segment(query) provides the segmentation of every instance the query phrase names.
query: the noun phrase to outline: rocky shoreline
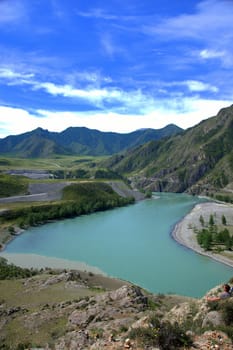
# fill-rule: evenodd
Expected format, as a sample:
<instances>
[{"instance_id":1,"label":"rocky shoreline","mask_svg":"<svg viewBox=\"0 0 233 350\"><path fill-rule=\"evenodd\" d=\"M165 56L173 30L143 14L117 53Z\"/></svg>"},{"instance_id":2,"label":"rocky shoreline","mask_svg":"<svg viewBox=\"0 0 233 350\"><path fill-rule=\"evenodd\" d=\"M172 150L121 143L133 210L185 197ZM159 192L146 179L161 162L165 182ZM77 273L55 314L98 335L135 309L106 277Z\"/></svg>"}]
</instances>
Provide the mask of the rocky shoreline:
<instances>
[{"instance_id":1,"label":"rocky shoreline","mask_svg":"<svg viewBox=\"0 0 233 350\"><path fill-rule=\"evenodd\" d=\"M198 253L211 258L219 262L227 265L233 267L233 251L232 254L232 258L228 257L208 251L208 252L201 248L197 242L195 234L193 228L195 227L200 230L201 226L200 219L201 214L205 221L208 222L210 214L214 215L214 217L216 224L221 223L221 219L223 214L227 219L227 224L233 226L233 205L226 204L213 202L204 203L198 204L192 209L190 213L185 216L175 227L172 233L172 237L180 244Z\"/></svg>"}]
</instances>

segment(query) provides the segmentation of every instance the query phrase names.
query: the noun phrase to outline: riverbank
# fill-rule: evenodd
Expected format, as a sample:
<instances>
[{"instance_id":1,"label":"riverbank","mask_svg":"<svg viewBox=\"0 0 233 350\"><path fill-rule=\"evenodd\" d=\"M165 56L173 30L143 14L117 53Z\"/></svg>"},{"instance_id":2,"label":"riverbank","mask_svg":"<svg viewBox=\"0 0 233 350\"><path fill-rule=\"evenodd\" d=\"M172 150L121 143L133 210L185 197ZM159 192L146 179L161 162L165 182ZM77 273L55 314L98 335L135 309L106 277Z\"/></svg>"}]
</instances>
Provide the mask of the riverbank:
<instances>
[{"instance_id":1,"label":"riverbank","mask_svg":"<svg viewBox=\"0 0 233 350\"><path fill-rule=\"evenodd\" d=\"M228 252L229 256L224 256L222 252L222 254L217 254L212 252L206 251L199 246L196 239L196 235L193 229L194 227L198 229L202 228L201 227L200 218L201 214L206 223L208 223L210 215L214 215L214 220L217 225L222 223L222 214L226 217L228 227L229 226L233 226L233 205L211 202L197 204L188 215L185 216L175 227L172 233L172 237L180 244L198 253L209 257L217 261L225 264L229 266L233 267L233 252Z\"/></svg>"},{"instance_id":2,"label":"riverbank","mask_svg":"<svg viewBox=\"0 0 233 350\"><path fill-rule=\"evenodd\" d=\"M60 220L85 214L89 214L95 211L99 210L103 211L124 205L128 205L145 199L145 195L136 189L132 189L121 180L115 181L102 181L105 187L101 186L101 181L85 181L74 182L74 181L65 182L39 183L31 183L28 190L30 195L12 196L4 198L0 198L0 218L3 217L0 224L0 251L3 251L8 243L13 240L15 236L21 233L23 231L18 226L17 220L19 217L13 215L10 222L4 221L4 215L7 211L10 213L15 210L25 208L24 219L26 219L26 223L25 227L35 226L48 223L56 220ZM81 195L83 198L82 189L85 183L86 189L86 199L83 199L85 208L87 202L89 202L88 191L91 185L91 195L96 197L96 202L87 210L81 210L79 204L76 205L76 210L74 210L73 206L65 205L61 200L63 190L70 185L78 185L81 184ZM112 200L113 204L109 206L108 205L98 208L98 201L99 191L106 192L106 185L111 187L115 194L121 196L117 202L114 197ZM76 190L68 194L68 201L71 199L70 194L75 202L76 201L77 189ZM30 207L27 204L31 202L32 206L39 208L37 211L30 211ZM54 206L54 212L51 213L51 217L48 217L47 212L51 210ZM106 204L109 200L109 194L107 190L106 195ZM44 213L43 207L44 205L46 213ZM45 207L49 205L49 209Z\"/></svg>"},{"instance_id":3,"label":"riverbank","mask_svg":"<svg viewBox=\"0 0 233 350\"><path fill-rule=\"evenodd\" d=\"M102 271L95 266L90 266L87 264L82 262L56 258L43 256L35 254L8 253L2 252L1 251L0 256L8 260L7 261L23 268L34 268L39 269L44 268L63 269L78 270L95 273L96 274L107 275Z\"/></svg>"}]
</instances>

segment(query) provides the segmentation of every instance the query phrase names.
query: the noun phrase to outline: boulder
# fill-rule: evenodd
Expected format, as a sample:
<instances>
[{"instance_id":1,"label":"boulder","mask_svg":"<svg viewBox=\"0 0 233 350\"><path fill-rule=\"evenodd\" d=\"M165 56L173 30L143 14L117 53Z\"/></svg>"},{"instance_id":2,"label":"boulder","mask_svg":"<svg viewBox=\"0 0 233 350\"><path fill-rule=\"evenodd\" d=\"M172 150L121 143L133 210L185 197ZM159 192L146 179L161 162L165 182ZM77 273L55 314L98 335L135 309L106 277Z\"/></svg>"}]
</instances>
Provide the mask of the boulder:
<instances>
[{"instance_id":1,"label":"boulder","mask_svg":"<svg viewBox=\"0 0 233 350\"><path fill-rule=\"evenodd\" d=\"M210 326L210 327L214 327L222 325L224 325L224 322L221 314L217 311L211 311L209 312L208 312L203 320L202 325L203 328Z\"/></svg>"}]
</instances>

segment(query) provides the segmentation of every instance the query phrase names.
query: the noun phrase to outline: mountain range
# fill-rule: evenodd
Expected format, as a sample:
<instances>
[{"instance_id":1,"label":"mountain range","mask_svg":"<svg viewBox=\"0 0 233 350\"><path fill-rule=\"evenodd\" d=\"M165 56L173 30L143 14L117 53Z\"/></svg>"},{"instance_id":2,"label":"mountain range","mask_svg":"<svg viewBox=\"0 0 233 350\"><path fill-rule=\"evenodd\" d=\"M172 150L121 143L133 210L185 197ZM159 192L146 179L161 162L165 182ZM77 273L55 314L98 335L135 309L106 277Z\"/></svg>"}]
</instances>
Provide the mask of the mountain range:
<instances>
[{"instance_id":1,"label":"mountain range","mask_svg":"<svg viewBox=\"0 0 233 350\"><path fill-rule=\"evenodd\" d=\"M152 140L158 140L178 133L182 131L182 129L175 125L171 124L161 129L141 129L130 133L124 134L109 132L102 132L97 130L93 130L83 127L71 127L59 133L38 128L30 132L27 132L19 135L9 136L0 140L0 154L28 158L43 157L47 158L56 155L90 155L94 156L111 155L122 151L145 143Z\"/></svg>"},{"instance_id":2,"label":"mountain range","mask_svg":"<svg viewBox=\"0 0 233 350\"><path fill-rule=\"evenodd\" d=\"M228 186L229 193L233 193L233 106L221 109L217 115L203 121L194 127L184 130L174 125L169 125L162 129L157 130L151 129L142 129L126 134L121 134L110 132L103 132L77 127L71 127L60 133L44 130L40 128L17 136L9 136L0 140L0 154L7 156L13 156L33 158L40 157L48 158L57 155L91 155L95 156L110 155L99 166L120 174L130 179L136 187L153 191L188 192L196 194L203 193L208 195Z\"/></svg>"},{"instance_id":3,"label":"mountain range","mask_svg":"<svg viewBox=\"0 0 233 350\"><path fill-rule=\"evenodd\" d=\"M105 162L105 166L122 174L127 174L137 186L154 191L160 191L183 192L188 190L192 193L211 193L212 190L223 188L233 181L233 105L219 111L216 116L203 121L199 124L176 135L169 138L149 142L112 157Z\"/></svg>"}]
</instances>

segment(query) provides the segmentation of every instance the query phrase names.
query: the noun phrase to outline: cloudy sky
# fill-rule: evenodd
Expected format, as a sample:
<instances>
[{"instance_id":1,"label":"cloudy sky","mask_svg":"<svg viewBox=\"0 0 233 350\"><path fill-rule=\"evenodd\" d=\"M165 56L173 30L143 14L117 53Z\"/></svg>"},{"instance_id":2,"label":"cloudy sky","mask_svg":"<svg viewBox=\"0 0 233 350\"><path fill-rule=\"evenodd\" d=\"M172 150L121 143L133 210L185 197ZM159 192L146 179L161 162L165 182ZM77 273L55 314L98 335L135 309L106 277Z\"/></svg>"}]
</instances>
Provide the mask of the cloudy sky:
<instances>
[{"instance_id":1,"label":"cloudy sky","mask_svg":"<svg viewBox=\"0 0 233 350\"><path fill-rule=\"evenodd\" d=\"M233 98L233 0L92 0L0 0L0 137L17 134L40 127L53 131L61 131L70 126L83 126L104 131L128 132L141 128L160 128L170 123L186 128L195 125L203 119L216 115L220 108L231 105Z\"/></svg>"}]
</instances>

